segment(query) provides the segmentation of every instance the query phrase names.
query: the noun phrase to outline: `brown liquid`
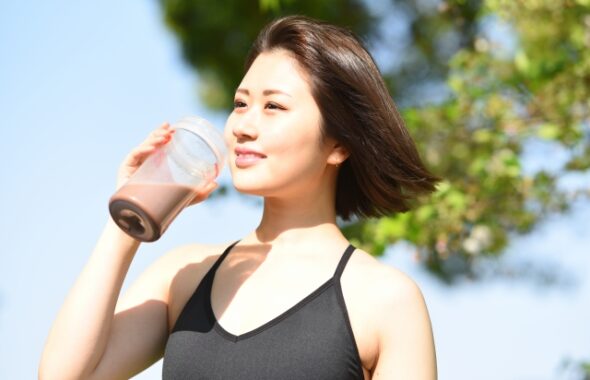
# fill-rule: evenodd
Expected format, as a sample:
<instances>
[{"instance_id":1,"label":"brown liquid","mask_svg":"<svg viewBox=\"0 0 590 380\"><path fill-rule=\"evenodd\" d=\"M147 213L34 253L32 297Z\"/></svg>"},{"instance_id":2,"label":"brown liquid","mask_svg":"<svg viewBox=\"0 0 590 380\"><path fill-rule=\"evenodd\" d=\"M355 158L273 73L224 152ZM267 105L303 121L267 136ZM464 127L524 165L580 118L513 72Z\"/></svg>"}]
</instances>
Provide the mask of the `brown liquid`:
<instances>
[{"instance_id":1,"label":"brown liquid","mask_svg":"<svg viewBox=\"0 0 590 380\"><path fill-rule=\"evenodd\" d=\"M114 221L128 234L141 241L154 241L160 238L174 218L188 205L195 195L195 188L180 184L168 183L128 183L119 189L110 199L109 208Z\"/></svg>"}]
</instances>

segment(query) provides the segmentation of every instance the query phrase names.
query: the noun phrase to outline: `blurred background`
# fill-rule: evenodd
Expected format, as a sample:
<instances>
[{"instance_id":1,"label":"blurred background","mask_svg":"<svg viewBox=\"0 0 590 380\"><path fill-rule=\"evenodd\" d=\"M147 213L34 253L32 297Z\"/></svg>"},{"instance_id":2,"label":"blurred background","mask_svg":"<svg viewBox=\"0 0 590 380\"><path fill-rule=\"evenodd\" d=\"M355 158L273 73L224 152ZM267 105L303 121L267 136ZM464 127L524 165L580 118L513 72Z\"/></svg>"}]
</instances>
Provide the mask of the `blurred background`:
<instances>
[{"instance_id":1,"label":"blurred background","mask_svg":"<svg viewBox=\"0 0 590 380\"><path fill-rule=\"evenodd\" d=\"M304 14L345 26L360 35L376 60L429 168L445 179L434 196L423 200L413 212L366 221L341 222L350 240L412 276L423 290L432 318L441 380L502 379L590 379L590 222L590 0L322 0L227 0L219 1L189 0L76 2L63 0L48 2L27 0L1 3L0 14L0 166L3 179L0 188L0 379L35 379L39 357L50 326L66 294L89 255L108 216L107 203L113 191L117 167L125 155L160 123L199 114L223 129L249 46L264 23L282 14ZM213 199L184 211L159 242L143 245L135 258L125 286L161 254L178 245L193 242L227 242L239 238L258 225L261 201L235 193L227 169L219 179L223 186ZM160 379L161 361L135 378Z\"/></svg>"}]
</instances>

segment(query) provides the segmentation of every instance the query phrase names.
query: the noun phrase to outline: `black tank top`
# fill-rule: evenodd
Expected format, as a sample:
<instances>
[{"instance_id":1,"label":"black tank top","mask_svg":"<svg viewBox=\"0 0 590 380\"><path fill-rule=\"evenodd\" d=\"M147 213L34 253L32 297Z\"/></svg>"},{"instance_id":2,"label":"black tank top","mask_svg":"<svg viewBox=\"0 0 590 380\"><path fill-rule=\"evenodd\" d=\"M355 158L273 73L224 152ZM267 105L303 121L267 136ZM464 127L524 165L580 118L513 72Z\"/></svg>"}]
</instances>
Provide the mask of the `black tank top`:
<instances>
[{"instance_id":1,"label":"black tank top","mask_svg":"<svg viewBox=\"0 0 590 380\"><path fill-rule=\"evenodd\" d=\"M235 244L226 249L207 273L185 306L176 323L166 345L163 364L163 379L219 379L230 380L301 379L340 380L364 378L360 358L347 313L340 282L340 278L347 262L355 248L351 244L345 251L333 276L317 289L282 314L252 331L236 336L226 331L216 320L211 304L210 296L215 272Z\"/></svg>"}]
</instances>

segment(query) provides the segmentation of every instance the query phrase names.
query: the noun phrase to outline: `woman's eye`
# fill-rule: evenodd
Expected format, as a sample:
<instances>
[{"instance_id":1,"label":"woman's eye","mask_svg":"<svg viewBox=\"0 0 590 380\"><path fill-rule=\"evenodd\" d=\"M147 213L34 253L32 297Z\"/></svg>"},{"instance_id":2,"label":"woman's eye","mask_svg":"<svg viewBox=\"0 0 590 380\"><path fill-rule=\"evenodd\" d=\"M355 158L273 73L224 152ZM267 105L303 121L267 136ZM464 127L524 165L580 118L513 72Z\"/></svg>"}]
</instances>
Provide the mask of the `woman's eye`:
<instances>
[{"instance_id":1,"label":"woman's eye","mask_svg":"<svg viewBox=\"0 0 590 380\"><path fill-rule=\"evenodd\" d=\"M271 103L267 103L265 107L266 109L277 110L284 110L285 108L275 103L269 102Z\"/></svg>"},{"instance_id":2,"label":"woman's eye","mask_svg":"<svg viewBox=\"0 0 590 380\"><path fill-rule=\"evenodd\" d=\"M238 108L242 108L246 107L246 104L244 102L237 100L235 100L234 103L234 109Z\"/></svg>"}]
</instances>

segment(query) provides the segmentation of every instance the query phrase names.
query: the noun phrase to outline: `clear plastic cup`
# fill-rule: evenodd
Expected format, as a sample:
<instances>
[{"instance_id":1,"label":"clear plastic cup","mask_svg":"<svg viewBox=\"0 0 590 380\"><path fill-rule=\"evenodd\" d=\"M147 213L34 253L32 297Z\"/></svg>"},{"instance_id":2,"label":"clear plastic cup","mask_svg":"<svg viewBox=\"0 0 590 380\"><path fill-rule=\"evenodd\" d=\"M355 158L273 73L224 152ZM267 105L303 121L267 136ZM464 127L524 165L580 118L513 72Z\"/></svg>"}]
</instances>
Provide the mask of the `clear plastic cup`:
<instances>
[{"instance_id":1,"label":"clear plastic cup","mask_svg":"<svg viewBox=\"0 0 590 380\"><path fill-rule=\"evenodd\" d=\"M197 117L185 117L171 126L175 131L170 142L153 152L129 179L110 199L109 210L114 221L126 233L140 241L151 242L160 238L174 219L192 200L198 191L217 177L222 168L227 154L222 134L204 119Z\"/></svg>"}]
</instances>

